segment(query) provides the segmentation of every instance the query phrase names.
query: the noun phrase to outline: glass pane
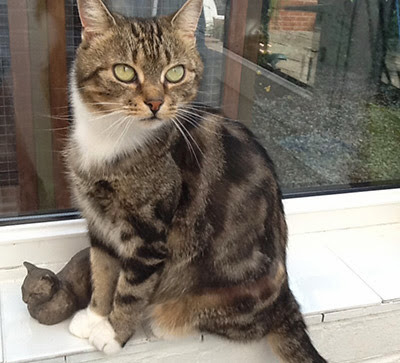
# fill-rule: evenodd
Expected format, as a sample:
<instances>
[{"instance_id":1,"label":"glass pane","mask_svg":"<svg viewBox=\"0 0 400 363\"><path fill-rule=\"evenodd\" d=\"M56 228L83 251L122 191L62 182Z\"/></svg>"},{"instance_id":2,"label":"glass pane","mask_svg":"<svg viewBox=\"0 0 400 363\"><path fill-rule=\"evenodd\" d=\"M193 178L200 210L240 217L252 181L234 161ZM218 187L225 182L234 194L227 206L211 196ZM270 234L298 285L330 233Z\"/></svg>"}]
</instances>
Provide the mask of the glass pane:
<instances>
[{"instance_id":1,"label":"glass pane","mask_svg":"<svg viewBox=\"0 0 400 363\"><path fill-rule=\"evenodd\" d=\"M399 147L400 137L399 81L400 67L400 19L397 0L233 0L204 0L204 10L198 29L198 45L205 64L204 77L197 101L219 109L229 118L236 119L248 125L266 148L274 161L285 195L334 191L369 186L385 187L399 185L400 175ZM75 0L24 0L12 1L0 0L0 219L25 215L59 212L55 218L70 217L71 204L61 155L71 119L68 98L68 76L76 49L81 41L81 28ZM113 10L129 16L151 16L172 13L184 4L185 0L113 0L106 3Z\"/></svg>"},{"instance_id":2,"label":"glass pane","mask_svg":"<svg viewBox=\"0 0 400 363\"><path fill-rule=\"evenodd\" d=\"M400 174L399 146L400 142L400 81L400 19L397 1L341 0L309 0L300 2L288 0L253 1L247 13L245 38L239 52L231 48L238 47L234 42L230 49L245 58L235 60L241 66L240 95L237 107L232 114L248 124L269 152L276 165L283 189L286 194L324 190L340 190L362 186L398 185ZM246 2L231 1L231 15L236 7L244 7ZM258 56L250 47L254 37L258 40ZM235 58L228 53L228 58Z\"/></svg>"}]
</instances>

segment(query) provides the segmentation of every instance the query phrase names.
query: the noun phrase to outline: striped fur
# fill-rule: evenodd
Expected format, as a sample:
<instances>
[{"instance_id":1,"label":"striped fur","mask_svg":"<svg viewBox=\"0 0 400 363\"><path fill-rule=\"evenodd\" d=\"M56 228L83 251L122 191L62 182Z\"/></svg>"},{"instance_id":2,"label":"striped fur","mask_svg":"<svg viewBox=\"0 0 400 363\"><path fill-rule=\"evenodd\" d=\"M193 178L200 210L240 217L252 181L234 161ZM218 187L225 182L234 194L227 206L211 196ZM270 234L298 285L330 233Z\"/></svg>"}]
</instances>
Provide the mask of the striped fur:
<instances>
[{"instance_id":1,"label":"striped fur","mask_svg":"<svg viewBox=\"0 0 400 363\"><path fill-rule=\"evenodd\" d=\"M72 90L75 109L75 122L66 153L71 184L77 204L88 222L92 248L91 255L93 293L88 316L107 317L108 321L100 324L111 338L112 344L102 338L100 349L111 352L115 347L115 342L122 346L127 342L142 319L148 319L156 332L162 335L180 335L197 331L210 332L230 339L244 342L268 336L286 362L325 362L312 346L297 304L288 287L286 268L286 250L287 232L280 192L272 162L250 131L239 123L226 120L216 112L190 103L195 98L203 68L195 44L194 32L201 9L201 0L189 0L181 10L173 16L154 19L130 19L107 12L98 0L80 0L81 16L85 29L74 67ZM117 63L129 64L137 71L137 81L124 85L114 77L111 67ZM165 71L178 64L185 66L184 80L176 84L165 82ZM150 118L146 100L156 97L164 102L154 118ZM122 129L113 129L112 122L123 124ZM99 331L90 340L98 344ZM115 109L126 118L120 119L114 115ZM106 19L100 25L98 19Z\"/></svg>"}]
</instances>

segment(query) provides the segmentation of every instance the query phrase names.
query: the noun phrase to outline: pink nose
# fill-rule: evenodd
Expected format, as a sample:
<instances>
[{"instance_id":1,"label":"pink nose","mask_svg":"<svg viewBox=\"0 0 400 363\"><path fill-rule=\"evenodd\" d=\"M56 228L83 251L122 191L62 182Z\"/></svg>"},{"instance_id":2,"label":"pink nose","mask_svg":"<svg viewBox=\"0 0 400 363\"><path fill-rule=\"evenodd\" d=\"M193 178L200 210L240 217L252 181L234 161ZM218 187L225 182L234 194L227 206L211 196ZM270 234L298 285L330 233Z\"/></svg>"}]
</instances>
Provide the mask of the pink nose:
<instances>
[{"instance_id":1,"label":"pink nose","mask_svg":"<svg viewBox=\"0 0 400 363\"><path fill-rule=\"evenodd\" d=\"M164 101L160 99L156 99L158 100L149 100L144 103L150 108L150 109L154 114L159 111Z\"/></svg>"}]
</instances>

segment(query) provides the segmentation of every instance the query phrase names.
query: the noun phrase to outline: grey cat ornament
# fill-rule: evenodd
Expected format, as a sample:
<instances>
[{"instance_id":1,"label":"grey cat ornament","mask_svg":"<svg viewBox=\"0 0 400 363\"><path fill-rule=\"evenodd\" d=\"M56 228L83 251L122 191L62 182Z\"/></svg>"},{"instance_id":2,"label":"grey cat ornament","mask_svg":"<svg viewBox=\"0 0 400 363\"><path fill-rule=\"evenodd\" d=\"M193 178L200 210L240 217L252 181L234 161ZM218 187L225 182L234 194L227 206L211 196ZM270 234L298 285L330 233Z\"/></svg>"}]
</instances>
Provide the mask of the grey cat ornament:
<instances>
[{"instance_id":1,"label":"grey cat ornament","mask_svg":"<svg viewBox=\"0 0 400 363\"><path fill-rule=\"evenodd\" d=\"M54 325L72 316L76 311L86 307L89 303L91 294L90 271L90 259L89 248L86 248L75 255L64 267L60 272L56 274L50 270L37 267L30 262L24 262L24 265L27 269L27 275L21 287L23 301L27 304L28 310L31 316L42 324L49 325Z\"/></svg>"}]
</instances>

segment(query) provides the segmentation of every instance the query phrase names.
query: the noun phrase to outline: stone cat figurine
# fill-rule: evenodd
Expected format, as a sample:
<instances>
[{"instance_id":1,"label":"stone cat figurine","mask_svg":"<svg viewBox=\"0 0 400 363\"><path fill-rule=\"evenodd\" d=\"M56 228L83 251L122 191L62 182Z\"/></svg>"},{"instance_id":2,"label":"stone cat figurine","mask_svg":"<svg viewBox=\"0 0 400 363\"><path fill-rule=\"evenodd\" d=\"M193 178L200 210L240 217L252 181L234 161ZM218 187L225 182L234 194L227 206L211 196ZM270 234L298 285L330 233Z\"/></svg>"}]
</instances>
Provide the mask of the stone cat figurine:
<instances>
[{"instance_id":1,"label":"stone cat figurine","mask_svg":"<svg viewBox=\"0 0 400 363\"><path fill-rule=\"evenodd\" d=\"M75 255L64 267L60 272L56 274L50 270L37 267L30 262L24 262L24 265L27 269L28 273L21 288L23 301L28 305L28 310L31 316L39 321L41 324L52 325L56 324L68 318L78 310L86 307L90 300L91 293L90 270L90 259L89 248L86 248Z\"/></svg>"}]
</instances>

